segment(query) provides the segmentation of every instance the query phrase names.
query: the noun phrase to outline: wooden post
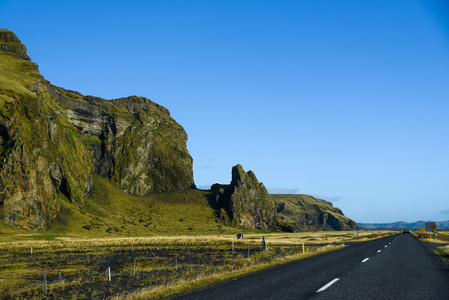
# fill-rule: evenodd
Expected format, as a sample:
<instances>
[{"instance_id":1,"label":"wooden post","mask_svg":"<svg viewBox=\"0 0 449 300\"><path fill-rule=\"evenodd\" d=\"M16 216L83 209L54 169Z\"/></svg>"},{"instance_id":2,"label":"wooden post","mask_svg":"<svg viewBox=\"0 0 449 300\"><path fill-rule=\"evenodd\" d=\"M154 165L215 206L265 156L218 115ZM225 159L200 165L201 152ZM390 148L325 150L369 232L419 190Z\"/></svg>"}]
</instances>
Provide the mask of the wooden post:
<instances>
[{"instance_id":1,"label":"wooden post","mask_svg":"<svg viewBox=\"0 0 449 300\"><path fill-rule=\"evenodd\" d=\"M61 272L59 272L60 284L61 282L61 287L63 290L63 283L62 279Z\"/></svg>"},{"instance_id":2,"label":"wooden post","mask_svg":"<svg viewBox=\"0 0 449 300\"><path fill-rule=\"evenodd\" d=\"M265 238L266 237L262 237L262 249L263 247L266 251L267 249L267 244Z\"/></svg>"},{"instance_id":3,"label":"wooden post","mask_svg":"<svg viewBox=\"0 0 449 300\"><path fill-rule=\"evenodd\" d=\"M43 274L44 280L44 293L47 294L47 281L46 277L46 273L45 269Z\"/></svg>"},{"instance_id":4,"label":"wooden post","mask_svg":"<svg viewBox=\"0 0 449 300\"><path fill-rule=\"evenodd\" d=\"M33 247L31 247L31 252L30 252L32 256L33 252Z\"/></svg>"},{"instance_id":5,"label":"wooden post","mask_svg":"<svg viewBox=\"0 0 449 300\"><path fill-rule=\"evenodd\" d=\"M111 274L110 267L108 267L108 279L109 283L111 280Z\"/></svg>"}]
</instances>

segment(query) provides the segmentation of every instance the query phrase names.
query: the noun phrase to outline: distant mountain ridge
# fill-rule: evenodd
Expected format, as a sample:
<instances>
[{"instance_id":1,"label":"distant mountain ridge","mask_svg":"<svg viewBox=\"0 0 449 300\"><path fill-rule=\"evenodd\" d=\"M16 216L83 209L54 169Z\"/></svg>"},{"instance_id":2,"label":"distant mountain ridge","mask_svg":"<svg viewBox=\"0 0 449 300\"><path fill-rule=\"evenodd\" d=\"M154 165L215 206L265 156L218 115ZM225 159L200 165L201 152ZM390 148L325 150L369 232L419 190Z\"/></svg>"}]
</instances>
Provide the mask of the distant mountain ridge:
<instances>
[{"instance_id":1,"label":"distant mountain ridge","mask_svg":"<svg viewBox=\"0 0 449 300\"><path fill-rule=\"evenodd\" d=\"M411 228L424 228L427 221L419 221L408 223L410 222L398 221L400 222L386 223L358 223L359 226L365 229L396 229ZM439 229L440 228L449 228L449 220L447 221L437 221L435 222Z\"/></svg>"}]
</instances>

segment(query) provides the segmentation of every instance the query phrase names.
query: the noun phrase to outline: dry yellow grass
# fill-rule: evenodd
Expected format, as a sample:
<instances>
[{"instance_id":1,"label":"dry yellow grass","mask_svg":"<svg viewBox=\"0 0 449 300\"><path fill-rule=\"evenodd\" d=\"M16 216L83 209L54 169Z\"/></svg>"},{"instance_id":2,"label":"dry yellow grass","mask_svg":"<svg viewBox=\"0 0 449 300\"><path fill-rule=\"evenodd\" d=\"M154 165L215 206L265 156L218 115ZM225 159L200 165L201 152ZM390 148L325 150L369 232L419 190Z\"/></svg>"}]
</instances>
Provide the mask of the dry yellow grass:
<instances>
[{"instance_id":1,"label":"dry yellow grass","mask_svg":"<svg viewBox=\"0 0 449 300\"><path fill-rule=\"evenodd\" d=\"M295 261L323 253L340 249L345 246L339 245L327 245L329 246L317 247L314 251L289 255L262 263L255 264L245 263L240 269L230 271L225 269L221 272L215 272L212 274L205 274L189 280L181 279L153 288L145 288L130 294L123 294L115 296L111 299L117 300L121 299L132 300L155 299L160 299L184 292L196 289L219 282L235 278L260 271L269 268L279 265Z\"/></svg>"},{"instance_id":2,"label":"dry yellow grass","mask_svg":"<svg viewBox=\"0 0 449 300\"><path fill-rule=\"evenodd\" d=\"M361 241L388 234L388 232L346 232L311 232L307 233L277 233L245 234L243 240L237 240L235 235L223 234L192 236L187 235L173 236L145 237L86 238L53 236L38 234L23 234L0 238L0 298L42 297L42 274L46 269L49 279L48 285L53 297L67 297L84 298L94 297L107 298L119 294L119 298L128 297L151 297L162 297L238 276L326 251L337 249L342 243L350 241ZM106 270L112 263L114 267L115 284L108 284L106 278ZM136 270L139 276L130 281L134 261L137 262ZM262 251L261 246L262 236L266 239L268 250ZM58 272L63 276L64 289L60 286ZM306 245L306 256L302 252L302 242ZM248 244L251 249L251 257L247 257ZM142 293L135 291L150 286L154 288L142 290ZM179 263L179 269L174 264L175 256ZM276 247L275 245L289 245L293 247ZM233 243L237 251L230 251Z\"/></svg>"}]
</instances>

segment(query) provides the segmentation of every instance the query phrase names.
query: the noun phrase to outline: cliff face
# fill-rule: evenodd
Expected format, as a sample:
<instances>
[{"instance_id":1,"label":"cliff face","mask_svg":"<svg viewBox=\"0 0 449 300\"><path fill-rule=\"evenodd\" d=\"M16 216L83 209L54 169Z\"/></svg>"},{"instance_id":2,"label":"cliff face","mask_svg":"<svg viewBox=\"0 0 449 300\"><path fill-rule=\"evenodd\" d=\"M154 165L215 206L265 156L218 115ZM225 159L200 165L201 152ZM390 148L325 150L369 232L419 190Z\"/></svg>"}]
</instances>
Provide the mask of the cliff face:
<instances>
[{"instance_id":1,"label":"cliff face","mask_svg":"<svg viewBox=\"0 0 449 300\"><path fill-rule=\"evenodd\" d=\"M276 210L275 205L263 184L258 181L255 175L252 171L245 173L241 165L237 165L232 168L232 179L229 185L214 184L211 188L211 198L210 202L212 207L217 210L220 218L226 221L229 220L241 226L249 228L257 228L264 229L273 227L275 222Z\"/></svg>"},{"instance_id":2,"label":"cliff face","mask_svg":"<svg viewBox=\"0 0 449 300\"><path fill-rule=\"evenodd\" d=\"M2 71L0 75L0 218L9 224L35 230L43 230L59 210L58 193L62 193L81 209L92 190L92 175L96 173L109 179L127 193L138 195L147 195L154 192L184 191L193 186L192 159L186 148L187 135L182 127L172 119L167 109L145 98L133 96L109 101L53 86L40 75L37 67L26 54L26 48L11 31L0 29L0 59Z\"/></svg>"},{"instance_id":3,"label":"cliff face","mask_svg":"<svg viewBox=\"0 0 449 300\"><path fill-rule=\"evenodd\" d=\"M284 221L294 226L296 231L327 230L352 230L356 229L357 224L352 220L345 216L341 210L333 206L330 202L312 197L308 195L300 195L276 194L271 196L276 204L278 216Z\"/></svg>"}]
</instances>

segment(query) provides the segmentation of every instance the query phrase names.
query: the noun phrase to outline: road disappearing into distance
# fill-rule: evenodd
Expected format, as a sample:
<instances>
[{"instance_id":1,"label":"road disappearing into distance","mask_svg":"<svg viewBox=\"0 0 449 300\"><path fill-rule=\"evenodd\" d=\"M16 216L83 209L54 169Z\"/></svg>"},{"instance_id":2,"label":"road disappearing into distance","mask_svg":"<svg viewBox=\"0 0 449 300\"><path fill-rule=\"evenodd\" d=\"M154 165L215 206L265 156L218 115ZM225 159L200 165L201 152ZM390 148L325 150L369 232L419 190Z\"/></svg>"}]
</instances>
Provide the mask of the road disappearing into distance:
<instances>
[{"instance_id":1,"label":"road disappearing into distance","mask_svg":"<svg viewBox=\"0 0 449 300\"><path fill-rule=\"evenodd\" d=\"M210 286L190 294L179 296L175 299L396 299L445 299L449 299L449 268L425 243L418 240L415 236L401 233L371 241L358 243L342 249L273 268L254 274L223 283Z\"/></svg>"}]
</instances>

